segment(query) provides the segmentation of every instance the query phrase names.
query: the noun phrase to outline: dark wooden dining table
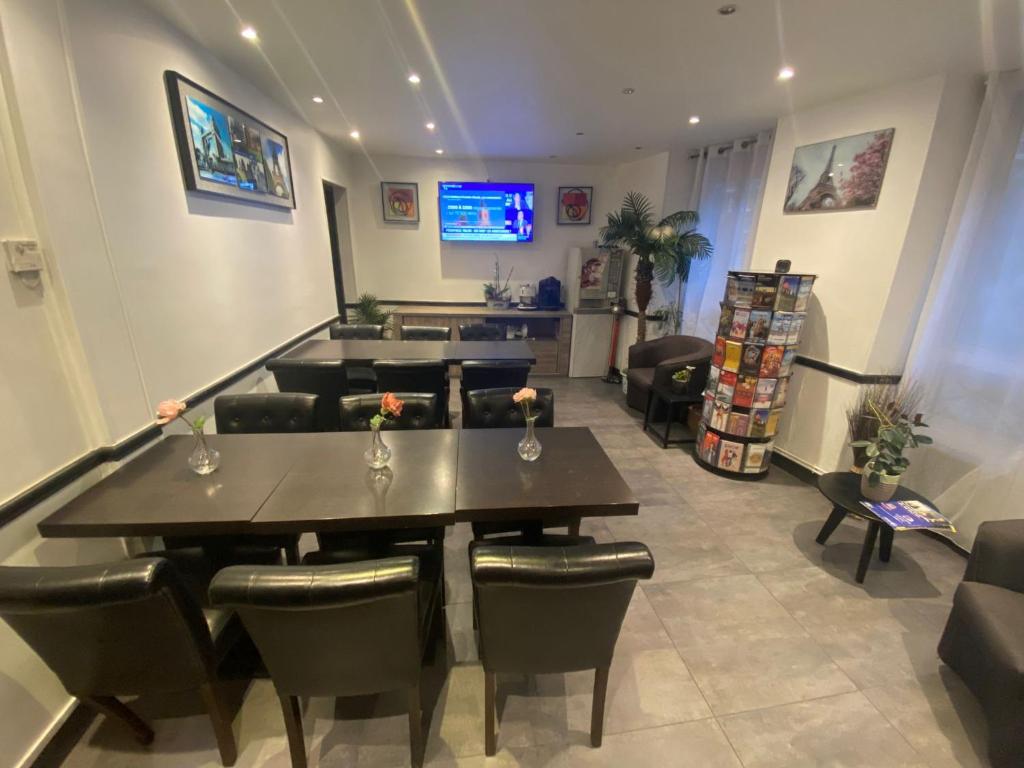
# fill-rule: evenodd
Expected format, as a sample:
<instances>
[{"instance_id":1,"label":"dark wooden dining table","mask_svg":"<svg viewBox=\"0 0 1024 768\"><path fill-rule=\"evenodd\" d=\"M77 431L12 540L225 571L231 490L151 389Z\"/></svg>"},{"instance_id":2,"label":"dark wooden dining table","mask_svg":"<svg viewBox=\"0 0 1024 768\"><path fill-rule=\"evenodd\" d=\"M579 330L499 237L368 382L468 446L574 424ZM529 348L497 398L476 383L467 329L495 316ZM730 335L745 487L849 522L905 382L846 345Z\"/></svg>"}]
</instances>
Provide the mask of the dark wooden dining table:
<instances>
[{"instance_id":1,"label":"dark wooden dining table","mask_svg":"<svg viewBox=\"0 0 1024 768\"><path fill-rule=\"evenodd\" d=\"M368 432L238 435L210 435L207 441L222 453L219 470L203 478L192 473L186 462L194 444L191 436L169 436L40 522L37 528L43 537L102 537L184 535L202 536L370 530L450 526L460 521L535 520L558 523L590 516L637 515L638 501L587 427L538 429L544 452L535 463L522 462L515 450L523 429L437 430L386 431L383 438L394 453L386 471L370 471L362 457L371 440Z\"/></svg>"},{"instance_id":2,"label":"dark wooden dining table","mask_svg":"<svg viewBox=\"0 0 1024 768\"><path fill-rule=\"evenodd\" d=\"M442 360L448 364L460 364L466 360L500 361L505 360L525 360L533 364L537 360L528 342L521 340L476 341L386 340L361 340L351 339L335 340L311 339L267 363L267 369L273 370L291 366L340 366L348 364L364 364L377 360Z\"/></svg>"}]
</instances>

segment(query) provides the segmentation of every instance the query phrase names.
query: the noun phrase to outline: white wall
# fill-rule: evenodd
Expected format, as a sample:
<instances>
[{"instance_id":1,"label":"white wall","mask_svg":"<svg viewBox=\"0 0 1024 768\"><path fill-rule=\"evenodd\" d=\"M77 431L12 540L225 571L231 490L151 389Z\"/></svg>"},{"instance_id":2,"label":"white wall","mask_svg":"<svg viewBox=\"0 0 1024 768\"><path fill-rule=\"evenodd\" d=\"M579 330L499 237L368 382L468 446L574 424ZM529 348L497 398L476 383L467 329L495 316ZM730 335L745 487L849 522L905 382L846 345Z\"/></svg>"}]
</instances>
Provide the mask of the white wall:
<instances>
[{"instance_id":1,"label":"white wall","mask_svg":"<svg viewBox=\"0 0 1024 768\"><path fill-rule=\"evenodd\" d=\"M124 0L0 0L0 237L39 237L48 261L42 287L33 290L6 276L0 283L0 417L5 425L0 450L0 500L5 500L93 448L128 435L151 423L154 402L167 397L185 397L336 313L322 178L349 187L348 155L223 66L140 3ZM187 195L183 189L163 79L164 69L177 69L288 135L299 208L292 213ZM4 624L0 628L0 765L20 765L30 759L72 702L55 677ZM0 530L0 563L33 565L95 562L122 557L126 552L120 540L40 540L34 527L41 518L98 479L98 470Z\"/></svg>"},{"instance_id":2,"label":"white wall","mask_svg":"<svg viewBox=\"0 0 1024 768\"><path fill-rule=\"evenodd\" d=\"M861 373L900 373L931 276L982 96L980 81L938 77L901 84L780 118L756 235L751 268L770 271L778 258L792 259L794 271L818 274L800 351L804 355ZM896 128L880 199L874 210L795 215L781 212L794 150L798 146L889 127ZM858 392L855 384L798 366L790 402L776 442L778 450L813 468L827 472L849 463L844 450L846 439L845 409Z\"/></svg>"},{"instance_id":3,"label":"white wall","mask_svg":"<svg viewBox=\"0 0 1024 768\"><path fill-rule=\"evenodd\" d=\"M362 156L354 161L354 183L348 194L353 224L356 291L372 293L384 299L473 302L483 301L482 284L493 278L495 257L500 258L503 279L514 268L511 285L515 297L519 282L533 282L552 275L565 283L568 249L592 244L614 197L610 185L612 166L506 161L481 161L373 156L372 161ZM531 183L536 184L534 242L530 244L496 244L444 243L440 241L437 201L438 181L486 180ZM382 219L380 181L416 182L419 186L420 220L418 224L384 223ZM595 208L590 226L556 225L557 188L561 186L593 186ZM346 283L346 299L352 302L357 294Z\"/></svg>"}]
</instances>

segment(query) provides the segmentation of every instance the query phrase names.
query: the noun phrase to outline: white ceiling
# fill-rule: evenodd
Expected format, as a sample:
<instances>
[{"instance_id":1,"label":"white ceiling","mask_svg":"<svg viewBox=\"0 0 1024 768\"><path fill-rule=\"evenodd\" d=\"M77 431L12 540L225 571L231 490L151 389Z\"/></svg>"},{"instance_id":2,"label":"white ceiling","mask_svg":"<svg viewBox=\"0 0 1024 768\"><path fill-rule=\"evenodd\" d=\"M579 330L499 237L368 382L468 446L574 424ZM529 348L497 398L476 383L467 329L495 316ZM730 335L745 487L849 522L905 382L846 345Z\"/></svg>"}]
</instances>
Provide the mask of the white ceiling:
<instances>
[{"instance_id":1,"label":"white ceiling","mask_svg":"<svg viewBox=\"0 0 1024 768\"><path fill-rule=\"evenodd\" d=\"M727 0L150 0L151 4L218 57L283 103L289 103L320 131L354 145L348 134L355 127L367 152L430 157L439 146L449 155L594 161L623 160L676 145L695 146L739 137L773 125L778 115L893 82L944 72L981 72L990 56L982 36L991 37L991 8L1001 0L736 0L737 13L724 17L715 10ZM797 69L795 79L779 83L775 75L783 62ZM257 46L238 35L243 24L251 24L260 33ZM405 79L413 70L423 81L415 88ZM423 126L429 119L439 127L433 136ZM702 119L696 127L686 121L695 113ZM320 106L310 100L315 93L326 99Z\"/></svg>"}]
</instances>

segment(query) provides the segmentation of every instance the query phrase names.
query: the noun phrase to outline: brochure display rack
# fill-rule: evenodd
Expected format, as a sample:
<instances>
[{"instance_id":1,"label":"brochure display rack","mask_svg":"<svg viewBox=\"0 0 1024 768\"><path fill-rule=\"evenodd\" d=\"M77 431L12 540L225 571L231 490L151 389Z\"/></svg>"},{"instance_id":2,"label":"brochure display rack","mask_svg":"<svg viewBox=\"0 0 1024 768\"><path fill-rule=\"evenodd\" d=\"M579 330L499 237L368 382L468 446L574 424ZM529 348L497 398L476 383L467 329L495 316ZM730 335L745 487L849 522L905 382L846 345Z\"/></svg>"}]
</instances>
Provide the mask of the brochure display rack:
<instances>
[{"instance_id":1,"label":"brochure display rack","mask_svg":"<svg viewBox=\"0 0 1024 768\"><path fill-rule=\"evenodd\" d=\"M780 273L730 272L720 317L712 365L705 390L701 423L698 430L695 457L699 464L712 471L754 479L764 477L768 472L774 439L782 412L787 402L792 366L795 359L815 276Z\"/></svg>"}]
</instances>

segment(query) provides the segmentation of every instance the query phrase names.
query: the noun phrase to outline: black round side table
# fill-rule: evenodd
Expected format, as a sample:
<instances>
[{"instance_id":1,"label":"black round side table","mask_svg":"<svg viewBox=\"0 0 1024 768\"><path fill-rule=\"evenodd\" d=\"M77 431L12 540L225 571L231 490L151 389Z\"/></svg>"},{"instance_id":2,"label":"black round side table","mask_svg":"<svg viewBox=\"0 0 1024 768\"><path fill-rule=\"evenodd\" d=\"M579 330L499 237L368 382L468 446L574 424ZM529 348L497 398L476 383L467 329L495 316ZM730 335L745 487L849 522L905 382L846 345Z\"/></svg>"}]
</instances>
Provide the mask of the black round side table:
<instances>
[{"instance_id":1,"label":"black round side table","mask_svg":"<svg viewBox=\"0 0 1024 768\"><path fill-rule=\"evenodd\" d=\"M881 540L878 557L883 563L890 560L895 530L881 520L860 503L865 500L860 491L860 475L852 472L833 472L818 477L818 489L833 505L833 510L822 527L816 539L817 543L824 545L829 537L848 514L867 521L868 525L856 574L856 582L863 583L880 530ZM934 504L924 497L899 485L891 501L919 501L934 508Z\"/></svg>"}]
</instances>

